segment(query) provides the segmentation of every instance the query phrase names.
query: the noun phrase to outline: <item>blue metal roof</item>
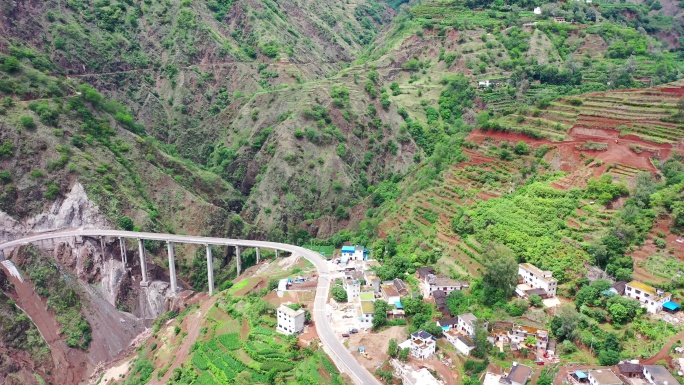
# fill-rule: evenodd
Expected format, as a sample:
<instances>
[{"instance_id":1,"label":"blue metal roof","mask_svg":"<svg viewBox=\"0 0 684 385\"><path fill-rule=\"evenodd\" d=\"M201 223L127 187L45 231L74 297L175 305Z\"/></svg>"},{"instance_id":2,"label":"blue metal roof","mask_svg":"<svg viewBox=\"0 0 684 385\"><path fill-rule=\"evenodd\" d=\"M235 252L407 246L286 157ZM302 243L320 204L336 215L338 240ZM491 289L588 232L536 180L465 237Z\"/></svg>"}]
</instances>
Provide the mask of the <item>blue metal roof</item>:
<instances>
[{"instance_id":1,"label":"blue metal roof","mask_svg":"<svg viewBox=\"0 0 684 385\"><path fill-rule=\"evenodd\" d=\"M341 250L341 252L346 253L354 253L355 249L355 247L353 246L343 246Z\"/></svg>"},{"instance_id":2,"label":"blue metal roof","mask_svg":"<svg viewBox=\"0 0 684 385\"><path fill-rule=\"evenodd\" d=\"M584 372L580 370L577 370L574 372L576 377L579 379L586 379L587 377L587 376Z\"/></svg>"},{"instance_id":3,"label":"blue metal roof","mask_svg":"<svg viewBox=\"0 0 684 385\"><path fill-rule=\"evenodd\" d=\"M396 303L395 301L395 307L398 309L403 309L403 304L402 306L401 302L397 301Z\"/></svg>"},{"instance_id":4,"label":"blue metal roof","mask_svg":"<svg viewBox=\"0 0 684 385\"><path fill-rule=\"evenodd\" d=\"M665 303L664 302L663 307L666 309L671 311L675 311L679 309L681 307L680 304L676 303L672 301L669 301Z\"/></svg>"}]
</instances>

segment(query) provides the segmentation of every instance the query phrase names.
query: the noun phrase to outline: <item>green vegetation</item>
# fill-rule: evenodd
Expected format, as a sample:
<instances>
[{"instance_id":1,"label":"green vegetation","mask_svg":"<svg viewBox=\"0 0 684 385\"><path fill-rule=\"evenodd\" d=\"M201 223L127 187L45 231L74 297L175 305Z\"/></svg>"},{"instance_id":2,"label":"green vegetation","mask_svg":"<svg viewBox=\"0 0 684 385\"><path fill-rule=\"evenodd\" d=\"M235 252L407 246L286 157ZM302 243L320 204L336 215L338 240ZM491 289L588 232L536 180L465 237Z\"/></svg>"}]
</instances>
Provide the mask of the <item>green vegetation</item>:
<instances>
[{"instance_id":1,"label":"green vegetation","mask_svg":"<svg viewBox=\"0 0 684 385\"><path fill-rule=\"evenodd\" d=\"M56 313L56 318L61 327L61 333L65 336L67 346L87 351L91 341L91 326L82 314L80 296L77 292L78 288L74 280L66 278L60 268L52 262L51 258L44 256L34 246L22 246L19 252L22 256L19 266L22 270L28 272L28 276L34 284L36 293L47 300L48 308Z\"/></svg>"}]
</instances>

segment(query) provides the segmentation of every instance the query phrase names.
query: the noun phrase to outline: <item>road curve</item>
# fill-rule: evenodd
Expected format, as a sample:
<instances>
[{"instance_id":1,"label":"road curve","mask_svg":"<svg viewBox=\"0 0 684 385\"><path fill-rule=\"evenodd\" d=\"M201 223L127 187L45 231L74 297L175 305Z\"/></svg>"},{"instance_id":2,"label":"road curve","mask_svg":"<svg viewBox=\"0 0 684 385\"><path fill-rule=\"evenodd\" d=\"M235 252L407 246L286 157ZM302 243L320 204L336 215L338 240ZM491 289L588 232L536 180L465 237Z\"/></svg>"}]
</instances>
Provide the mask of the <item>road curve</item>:
<instances>
[{"instance_id":1,"label":"road curve","mask_svg":"<svg viewBox=\"0 0 684 385\"><path fill-rule=\"evenodd\" d=\"M79 229L42 233L0 244L0 251L43 240L84 236L89 237L120 237L184 243L221 245L232 246L256 247L281 250L301 255L313 264L318 271L319 276L318 285L314 302L313 315L317 332L325 350L330 356L340 371L348 374L356 385L380 385L379 381L357 362L347 349L336 337L326 315L326 304L330 287L327 276L328 270L326 262L319 253L300 247L287 244L271 242L208 237L168 234L164 234L111 230L88 230Z\"/></svg>"}]
</instances>

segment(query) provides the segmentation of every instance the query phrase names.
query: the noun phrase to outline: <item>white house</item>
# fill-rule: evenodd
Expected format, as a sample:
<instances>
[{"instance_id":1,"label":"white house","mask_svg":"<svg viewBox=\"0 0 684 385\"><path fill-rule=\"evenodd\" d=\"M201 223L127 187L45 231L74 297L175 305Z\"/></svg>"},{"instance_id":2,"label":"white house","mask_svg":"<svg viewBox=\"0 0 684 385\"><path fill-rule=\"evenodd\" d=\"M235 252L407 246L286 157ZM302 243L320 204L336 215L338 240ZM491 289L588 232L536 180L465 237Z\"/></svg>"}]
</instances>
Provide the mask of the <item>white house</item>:
<instances>
[{"instance_id":1,"label":"white house","mask_svg":"<svg viewBox=\"0 0 684 385\"><path fill-rule=\"evenodd\" d=\"M642 303L642 307L646 308L649 313L656 313L662 310L664 304L671 301L671 294L662 290L654 288L639 281L632 281L625 285L625 291L624 296L638 300Z\"/></svg>"},{"instance_id":2,"label":"white house","mask_svg":"<svg viewBox=\"0 0 684 385\"><path fill-rule=\"evenodd\" d=\"M543 289L546 293L546 297L555 297L556 295L558 280L552 277L552 271L544 271L529 263L521 263L519 266L519 278L533 289Z\"/></svg>"},{"instance_id":3,"label":"white house","mask_svg":"<svg viewBox=\"0 0 684 385\"><path fill-rule=\"evenodd\" d=\"M277 331L287 335L300 333L304 329L305 317L305 309L294 310L282 303L277 310Z\"/></svg>"},{"instance_id":4,"label":"white house","mask_svg":"<svg viewBox=\"0 0 684 385\"><path fill-rule=\"evenodd\" d=\"M347 293L348 299L348 301L352 301L354 299L358 298L360 294L360 287L361 289L360 281L356 279L348 279L343 281L343 287Z\"/></svg>"},{"instance_id":5,"label":"white house","mask_svg":"<svg viewBox=\"0 0 684 385\"><path fill-rule=\"evenodd\" d=\"M623 383L611 370L605 369L599 370L588 370L588 378L590 385L623 385Z\"/></svg>"},{"instance_id":6,"label":"white house","mask_svg":"<svg viewBox=\"0 0 684 385\"><path fill-rule=\"evenodd\" d=\"M374 315L374 302L370 301L365 301L360 301L360 305L357 309L357 314L359 319L360 327L365 328L371 328L372 326Z\"/></svg>"},{"instance_id":7,"label":"white house","mask_svg":"<svg viewBox=\"0 0 684 385\"><path fill-rule=\"evenodd\" d=\"M660 365L643 365L643 373L644 377L650 384L657 385L678 385L679 381L673 377L673 375L664 367Z\"/></svg>"},{"instance_id":8,"label":"white house","mask_svg":"<svg viewBox=\"0 0 684 385\"><path fill-rule=\"evenodd\" d=\"M419 330L411 335L411 338L399 345L401 348L408 347L412 356L419 359L427 359L435 353L436 349L436 341L432 335L422 330Z\"/></svg>"},{"instance_id":9,"label":"white house","mask_svg":"<svg viewBox=\"0 0 684 385\"><path fill-rule=\"evenodd\" d=\"M341 253L342 257L347 257L352 260L362 261L366 259L367 255L366 251L364 246L360 246L342 246Z\"/></svg>"},{"instance_id":10,"label":"white house","mask_svg":"<svg viewBox=\"0 0 684 385\"><path fill-rule=\"evenodd\" d=\"M535 342L535 347L538 349L546 350L547 346L548 346L549 334L547 330L531 327L520 325L513 325L512 329L509 333L509 339L512 344L523 344L530 337L534 338Z\"/></svg>"},{"instance_id":11,"label":"white house","mask_svg":"<svg viewBox=\"0 0 684 385\"><path fill-rule=\"evenodd\" d=\"M489 80L485 80L483 81L479 81L477 86L483 88L490 87L490 82Z\"/></svg>"},{"instance_id":12,"label":"white house","mask_svg":"<svg viewBox=\"0 0 684 385\"><path fill-rule=\"evenodd\" d=\"M423 282L423 286L424 296L426 297L431 296L433 292L437 290L441 290L447 295L456 290L462 290L469 287L469 285L467 282L459 281L443 277L439 277L433 274L427 274Z\"/></svg>"},{"instance_id":13,"label":"white house","mask_svg":"<svg viewBox=\"0 0 684 385\"><path fill-rule=\"evenodd\" d=\"M536 15L540 15L542 14L541 7L535 7L533 11L534 14Z\"/></svg>"},{"instance_id":14,"label":"white house","mask_svg":"<svg viewBox=\"0 0 684 385\"><path fill-rule=\"evenodd\" d=\"M401 297L398 291L394 286L395 285L382 285L381 288L381 292L387 303L393 306L397 303L401 301Z\"/></svg>"},{"instance_id":15,"label":"white house","mask_svg":"<svg viewBox=\"0 0 684 385\"><path fill-rule=\"evenodd\" d=\"M368 270L363 272L366 285L371 286L375 292L380 292L381 288L381 281L379 277L376 276L374 272Z\"/></svg>"},{"instance_id":16,"label":"white house","mask_svg":"<svg viewBox=\"0 0 684 385\"><path fill-rule=\"evenodd\" d=\"M397 373L401 379L403 385L443 385L444 383L436 379L427 368L422 368L418 370L414 370L410 365L402 365L398 360L394 359L390 361L391 365L395 368Z\"/></svg>"},{"instance_id":17,"label":"white house","mask_svg":"<svg viewBox=\"0 0 684 385\"><path fill-rule=\"evenodd\" d=\"M468 314L458 315L457 328L469 336L473 336L475 332L475 328L478 318L471 313L466 313ZM485 328L489 325L485 320L484 326Z\"/></svg>"},{"instance_id":18,"label":"white house","mask_svg":"<svg viewBox=\"0 0 684 385\"><path fill-rule=\"evenodd\" d=\"M461 335L458 331L453 329L443 333L444 337L462 354L468 356L475 347L474 341L470 337Z\"/></svg>"}]
</instances>

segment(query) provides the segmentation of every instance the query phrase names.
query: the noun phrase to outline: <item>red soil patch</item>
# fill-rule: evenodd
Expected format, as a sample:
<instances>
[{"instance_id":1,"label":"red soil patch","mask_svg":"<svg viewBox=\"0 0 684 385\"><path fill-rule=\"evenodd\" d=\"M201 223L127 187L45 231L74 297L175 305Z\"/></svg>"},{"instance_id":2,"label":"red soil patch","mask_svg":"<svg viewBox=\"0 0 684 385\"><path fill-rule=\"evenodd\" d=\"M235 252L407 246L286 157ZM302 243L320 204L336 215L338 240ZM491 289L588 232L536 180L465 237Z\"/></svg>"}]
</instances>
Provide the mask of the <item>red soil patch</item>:
<instances>
[{"instance_id":1,"label":"red soil patch","mask_svg":"<svg viewBox=\"0 0 684 385\"><path fill-rule=\"evenodd\" d=\"M15 293L10 296L20 308L26 312L50 348L51 355L54 363L54 367L51 372L54 383L67 384L77 384L87 381L86 374L92 371L92 365L88 363L86 353L80 350L67 347L65 342L61 338L59 332L60 328L55 320L55 316L47 308L45 301L33 290L33 286L29 281L21 282L7 272L7 275L15 287Z\"/></svg>"},{"instance_id":2,"label":"red soil patch","mask_svg":"<svg viewBox=\"0 0 684 385\"><path fill-rule=\"evenodd\" d=\"M246 340L249 334L250 330L250 328L248 320L245 318L243 318L241 324L241 338L242 340Z\"/></svg>"},{"instance_id":3,"label":"red soil patch","mask_svg":"<svg viewBox=\"0 0 684 385\"><path fill-rule=\"evenodd\" d=\"M684 96L684 87L663 87L665 88L660 88L660 90L661 92L672 93L682 96Z\"/></svg>"}]
</instances>

